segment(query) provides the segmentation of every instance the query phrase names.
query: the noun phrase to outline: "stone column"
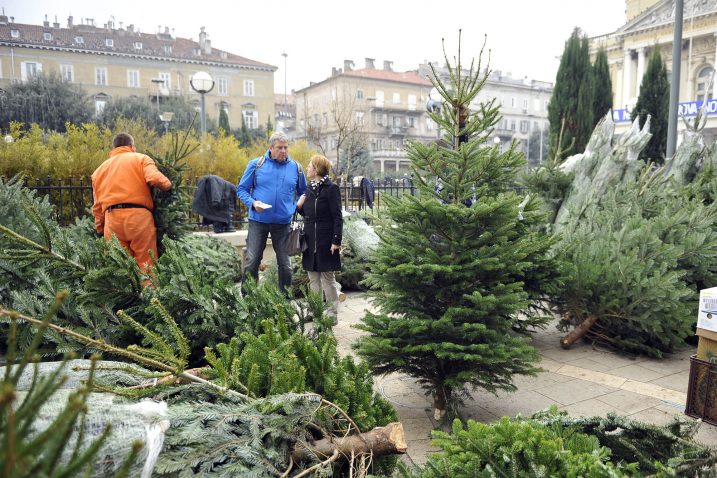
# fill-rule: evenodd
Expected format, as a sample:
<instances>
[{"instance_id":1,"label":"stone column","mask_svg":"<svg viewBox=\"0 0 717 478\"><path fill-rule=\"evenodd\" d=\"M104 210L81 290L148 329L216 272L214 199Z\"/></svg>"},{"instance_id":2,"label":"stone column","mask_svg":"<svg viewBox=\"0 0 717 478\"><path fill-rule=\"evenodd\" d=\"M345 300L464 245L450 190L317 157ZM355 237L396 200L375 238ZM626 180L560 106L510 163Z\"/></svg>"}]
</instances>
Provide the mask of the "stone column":
<instances>
[{"instance_id":1,"label":"stone column","mask_svg":"<svg viewBox=\"0 0 717 478\"><path fill-rule=\"evenodd\" d=\"M713 70L717 72L717 33L714 34L715 38L715 57L713 65ZM712 97L713 99L717 99L717 77L713 76L713 86L712 84L713 92ZM688 79L689 77L689 71L688 73Z\"/></svg>"},{"instance_id":2,"label":"stone column","mask_svg":"<svg viewBox=\"0 0 717 478\"><path fill-rule=\"evenodd\" d=\"M625 107L629 102L632 97L631 95L632 83L631 73L632 59L632 50L626 48L624 51L623 74L623 82L622 101L620 107Z\"/></svg>"},{"instance_id":3,"label":"stone column","mask_svg":"<svg viewBox=\"0 0 717 478\"><path fill-rule=\"evenodd\" d=\"M641 83L644 75L645 63L645 49L646 48L642 47L637 49L638 56L637 61L637 70L636 87L636 91L635 96L638 97L640 92Z\"/></svg>"}]
</instances>

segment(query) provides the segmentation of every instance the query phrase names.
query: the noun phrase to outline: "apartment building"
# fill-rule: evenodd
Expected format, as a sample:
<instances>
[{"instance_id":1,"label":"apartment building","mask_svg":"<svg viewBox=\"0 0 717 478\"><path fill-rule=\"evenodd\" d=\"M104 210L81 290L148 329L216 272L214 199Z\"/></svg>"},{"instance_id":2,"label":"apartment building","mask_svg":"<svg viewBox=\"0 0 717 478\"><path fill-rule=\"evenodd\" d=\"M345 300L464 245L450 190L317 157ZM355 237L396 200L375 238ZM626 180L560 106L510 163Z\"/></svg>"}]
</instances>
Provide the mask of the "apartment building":
<instances>
[{"instance_id":1,"label":"apartment building","mask_svg":"<svg viewBox=\"0 0 717 478\"><path fill-rule=\"evenodd\" d=\"M651 53L658 47L669 74L673 68L674 61L672 57L675 11L674 2L670 0L626 0L626 23L616 31L590 39L591 55L603 47L607 52L613 88L613 117L617 124L617 131L625 131L630 123L630 114L637 101L643 76ZM680 74L679 113L688 119L694 118L701 106L706 102L707 122L703 132L707 141L717 139L717 84L711 82L717 60L717 0L685 0L683 13L682 44L680 51ZM679 131L684 129L683 121L677 121Z\"/></svg>"},{"instance_id":2,"label":"apartment building","mask_svg":"<svg viewBox=\"0 0 717 478\"><path fill-rule=\"evenodd\" d=\"M24 81L40 73L56 72L66 81L79 84L94 100L97 113L112 98L134 96L161 103L163 97L174 95L184 96L191 102L199 106L199 95L190 86L190 79L195 72L204 71L210 74L214 81L214 88L205 95L207 117L218 118L221 107L227 111L231 128L239 127L243 117L249 128L256 128L274 115L274 73L277 67L214 48L203 26L200 30L197 40L176 37L168 27L161 28L155 33L143 33L132 25L115 24L112 20L100 27L96 26L94 20L85 18L78 25L70 15L65 26L46 20L40 25L16 24L13 17L0 14L0 89L15 82Z\"/></svg>"},{"instance_id":3,"label":"apartment building","mask_svg":"<svg viewBox=\"0 0 717 478\"><path fill-rule=\"evenodd\" d=\"M432 85L426 78L414 71L404 72L393 71L392 62L384 61L382 69L376 68L374 59L366 58L364 68L355 69L353 61L345 60L343 69L333 68L331 77L295 92L296 98L296 138L307 140L313 146L324 152L329 159L335 162L337 158L337 146L344 152L351 148L368 150L373 162L374 170L382 175L392 175L409 170L409 163L403 145L409 139L427 142L437 139L438 132L434 123L428 118L425 107Z\"/></svg>"}]
</instances>

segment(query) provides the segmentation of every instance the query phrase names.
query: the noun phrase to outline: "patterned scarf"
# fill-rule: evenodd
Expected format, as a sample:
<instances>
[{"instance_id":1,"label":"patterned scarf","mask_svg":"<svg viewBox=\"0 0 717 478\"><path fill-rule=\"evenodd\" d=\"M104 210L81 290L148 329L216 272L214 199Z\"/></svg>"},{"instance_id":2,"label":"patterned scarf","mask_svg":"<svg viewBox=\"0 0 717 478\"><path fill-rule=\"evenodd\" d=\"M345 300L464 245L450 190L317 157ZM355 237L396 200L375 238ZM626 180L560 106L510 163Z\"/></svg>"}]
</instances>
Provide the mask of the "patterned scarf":
<instances>
[{"instance_id":1,"label":"patterned scarf","mask_svg":"<svg viewBox=\"0 0 717 478\"><path fill-rule=\"evenodd\" d=\"M315 195L318 195L318 190L321 185L328 179L328 175L326 175L321 178L317 180L313 179L310 182L310 186Z\"/></svg>"}]
</instances>

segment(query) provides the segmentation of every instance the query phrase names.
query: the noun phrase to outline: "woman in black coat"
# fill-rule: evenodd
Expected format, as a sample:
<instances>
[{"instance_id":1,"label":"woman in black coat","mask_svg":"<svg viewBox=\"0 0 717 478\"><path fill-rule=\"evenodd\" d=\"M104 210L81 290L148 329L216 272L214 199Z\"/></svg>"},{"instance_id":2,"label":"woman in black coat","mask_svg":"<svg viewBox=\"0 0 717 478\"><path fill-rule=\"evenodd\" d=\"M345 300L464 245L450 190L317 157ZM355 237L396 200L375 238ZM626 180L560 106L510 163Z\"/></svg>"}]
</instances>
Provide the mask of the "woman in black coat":
<instances>
[{"instance_id":1,"label":"woman in black coat","mask_svg":"<svg viewBox=\"0 0 717 478\"><path fill-rule=\"evenodd\" d=\"M306 192L299 200L297 206L298 212L304 216L304 229L307 247L302 256L302 267L308 273L311 289L315 291L323 290L325 298L329 305L327 313L336 317L340 298L340 286L335 279L335 272L341 269L340 256L339 252L342 239L342 228L343 224L339 186L329 180L328 175L331 163L324 156L314 155L306 169L307 178L310 182Z\"/></svg>"}]
</instances>

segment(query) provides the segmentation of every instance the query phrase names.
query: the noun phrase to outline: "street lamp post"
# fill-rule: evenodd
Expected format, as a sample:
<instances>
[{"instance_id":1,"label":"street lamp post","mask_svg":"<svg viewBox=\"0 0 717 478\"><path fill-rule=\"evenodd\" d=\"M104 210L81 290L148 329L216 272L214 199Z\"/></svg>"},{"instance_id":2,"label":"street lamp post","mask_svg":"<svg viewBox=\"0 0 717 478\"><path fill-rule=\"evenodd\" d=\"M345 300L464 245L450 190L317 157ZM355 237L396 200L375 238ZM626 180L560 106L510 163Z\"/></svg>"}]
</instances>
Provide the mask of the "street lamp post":
<instances>
[{"instance_id":1,"label":"street lamp post","mask_svg":"<svg viewBox=\"0 0 717 478\"><path fill-rule=\"evenodd\" d=\"M287 60L288 54L285 52L283 52L282 55L284 58L284 77L285 75L284 82L284 121L286 121L287 113L288 109L287 92Z\"/></svg>"},{"instance_id":2,"label":"street lamp post","mask_svg":"<svg viewBox=\"0 0 717 478\"><path fill-rule=\"evenodd\" d=\"M164 84L165 80L161 78L152 78L151 82L157 85L157 110L158 114L162 114L160 112L160 101L161 89L160 85Z\"/></svg>"},{"instance_id":3,"label":"street lamp post","mask_svg":"<svg viewBox=\"0 0 717 478\"><path fill-rule=\"evenodd\" d=\"M173 120L174 112L163 112L163 113L159 115L160 119L164 124L165 130L165 134L168 134L169 123Z\"/></svg>"},{"instance_id":4,"label":"street lamp post","mask_svg":"<svg viewBox=\"0 0 717 478\"><path fill-rule=\"evenodd\" d=\"M207 72L201 71L193 74L190 80L190 85L194 91L200 94L201 98L200 106L201 122L201 131L203 137L206 133L206 122L205 99L205 94L210 92L213 88L215 83L211 76Z\"/></svg>"}]
</instances>

